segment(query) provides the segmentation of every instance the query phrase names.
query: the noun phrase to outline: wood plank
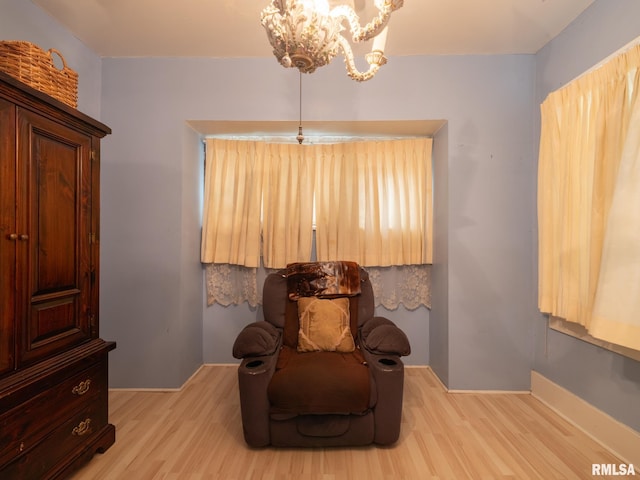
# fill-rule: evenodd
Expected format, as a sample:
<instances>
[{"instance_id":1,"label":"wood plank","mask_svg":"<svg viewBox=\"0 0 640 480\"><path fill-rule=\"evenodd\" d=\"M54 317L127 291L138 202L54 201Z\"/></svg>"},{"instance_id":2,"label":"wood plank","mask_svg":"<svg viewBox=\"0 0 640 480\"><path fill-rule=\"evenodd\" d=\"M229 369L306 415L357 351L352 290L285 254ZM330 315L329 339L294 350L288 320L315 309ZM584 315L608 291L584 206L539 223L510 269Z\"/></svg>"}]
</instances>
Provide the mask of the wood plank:
<instances>
[{"instance_id":1,"label":"wood plank","mask_svg":"<svg viewBox=\"0 0 640 480\"><path fill-rule=\"evenodd\" d=\"M117 442L104 454L95 456L72 480L107 480L129 478L140 480L221 480L244 479L255 480L288 479L331 480L361 478L386 480L447 479L591 479L591 463L624 463L600 445L529 394L447 393L429 368L406 368L405 373L405 394L401 436L394 446L321 449L255 449L247 447L243 441L235 366L205 366L178 392L110 392L110 419L117 427Z\"/></svg>"}]
</instances>

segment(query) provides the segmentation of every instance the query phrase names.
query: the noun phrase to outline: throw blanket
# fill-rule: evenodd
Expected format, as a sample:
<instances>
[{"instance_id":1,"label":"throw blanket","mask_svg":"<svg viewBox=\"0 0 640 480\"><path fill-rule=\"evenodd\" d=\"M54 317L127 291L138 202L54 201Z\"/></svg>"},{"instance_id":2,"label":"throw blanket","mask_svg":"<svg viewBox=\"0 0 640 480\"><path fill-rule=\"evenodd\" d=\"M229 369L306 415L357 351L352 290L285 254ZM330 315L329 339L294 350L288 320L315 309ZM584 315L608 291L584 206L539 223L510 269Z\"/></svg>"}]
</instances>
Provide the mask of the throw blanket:
<instances>
[{"instance_id":1,"label":"throw blanket","mask_svg":"<svg viewBox=\"0 0 640 480\"><path fill-rule=\"evenodd\" d=\"M287 266L287 287L288 295L291 300L297 300L301 297L315 296L321 298L331 298L343 296L354 296L361 293L360 280L360 271L357 262L337 261L335 262L324 262L292 263Z\"/></svg>"}]
</instances>

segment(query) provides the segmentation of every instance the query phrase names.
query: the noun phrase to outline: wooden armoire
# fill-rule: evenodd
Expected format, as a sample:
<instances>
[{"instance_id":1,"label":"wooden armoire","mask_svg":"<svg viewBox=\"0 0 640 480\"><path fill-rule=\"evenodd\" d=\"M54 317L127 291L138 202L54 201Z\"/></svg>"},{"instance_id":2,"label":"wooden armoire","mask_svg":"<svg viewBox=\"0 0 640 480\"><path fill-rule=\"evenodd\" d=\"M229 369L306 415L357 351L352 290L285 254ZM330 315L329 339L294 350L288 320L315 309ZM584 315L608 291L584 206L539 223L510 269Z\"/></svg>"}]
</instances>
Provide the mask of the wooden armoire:
<instances>
[{"instance_id":1,"label":"wooden armoire","mask_svg":"<svg viewBox=\"0 0 640 480\"><path fill-rule=\"evenodd\" d=\"M111 132L107 126L0 72L0 479L40 480L65 477L98 452L106 450L115 440L115 427L108 422L108 354L116 344L99 339L99 195L100 139Z\"/></svg>"}]
</instances>

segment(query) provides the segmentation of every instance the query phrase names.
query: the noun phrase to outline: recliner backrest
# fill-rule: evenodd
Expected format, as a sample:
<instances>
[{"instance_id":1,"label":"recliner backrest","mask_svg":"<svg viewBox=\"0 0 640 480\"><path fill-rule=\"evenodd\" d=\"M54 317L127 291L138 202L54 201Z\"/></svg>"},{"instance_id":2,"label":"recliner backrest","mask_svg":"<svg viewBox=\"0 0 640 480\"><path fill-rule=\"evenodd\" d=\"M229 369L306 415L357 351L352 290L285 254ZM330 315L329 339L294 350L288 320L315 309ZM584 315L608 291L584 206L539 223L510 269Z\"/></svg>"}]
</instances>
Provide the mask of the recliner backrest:
<instances>
[{"instance_id":1,"label":"recliner backrest","mask_svg":"<svg viewBox=\"0 0 640 480\"><path fill-rule=\"evenodd\" d=\"M275 273L268 275L265 281L263 291L263 310L265 320L277 327L284 329L287 322L291 327L288 334L285 330L283 341L286 345L295 346L297 342L297 309L296 302L288 299L287 288L286 268ZM372 286L367 271L360 267L361 294L356 297L351 297L352 313L357 315L357 326L360 327L374 316L374 299Z\"/></svg>"}]
</instances>

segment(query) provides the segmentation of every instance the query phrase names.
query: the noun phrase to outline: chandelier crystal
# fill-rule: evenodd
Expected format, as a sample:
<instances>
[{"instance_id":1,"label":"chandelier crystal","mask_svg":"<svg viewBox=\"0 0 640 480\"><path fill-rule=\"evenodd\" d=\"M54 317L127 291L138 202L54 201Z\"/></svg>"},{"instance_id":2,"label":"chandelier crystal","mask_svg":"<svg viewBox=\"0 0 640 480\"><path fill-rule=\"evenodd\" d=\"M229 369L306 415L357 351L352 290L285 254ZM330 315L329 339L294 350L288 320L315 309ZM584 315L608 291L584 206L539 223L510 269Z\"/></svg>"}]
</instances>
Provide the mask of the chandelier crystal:
<instances>
[{"instance_id":1,"label":"chandelier crystal","mask_svg":"<svg viewBox=\"0 0 640 480\"><path fill-rule=\"evenodd\" d=\"M342 2L332 8L329 0L273 0L261 13L261 23L266 30L273 52L280 64L287 68L297 68L303 73L312 73L318 68L328 64L341 50L344 55L348 76L359 82L371 79L387 61L384 55L384 47L386 40L387 24L392 12L403 6L404 0L374 0L378 13L368 24L362 27L358 16L352 7ZM343 34L347 24L353 42L361 42L374 39L372 50L365 57L369 67L367 71L361 73L356 67L351 46ZM337 0L331 0L332 5Z\"/></svg>"}]
</instances>

